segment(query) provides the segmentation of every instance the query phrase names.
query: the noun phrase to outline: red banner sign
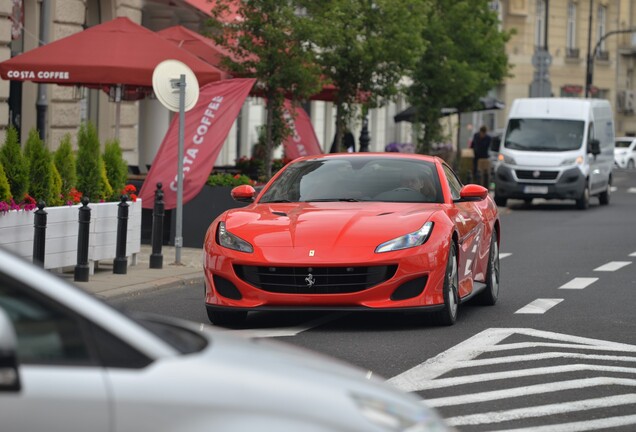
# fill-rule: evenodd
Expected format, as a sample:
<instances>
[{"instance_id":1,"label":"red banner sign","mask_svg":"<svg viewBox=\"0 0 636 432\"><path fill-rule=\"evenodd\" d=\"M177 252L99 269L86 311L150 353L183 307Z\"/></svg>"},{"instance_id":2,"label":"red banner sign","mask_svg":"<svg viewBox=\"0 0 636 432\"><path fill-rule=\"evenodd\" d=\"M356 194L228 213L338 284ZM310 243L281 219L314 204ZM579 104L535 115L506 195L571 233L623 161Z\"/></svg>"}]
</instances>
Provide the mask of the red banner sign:
<instances>
[{"instance_id":1,"label":"red banner sign","mask_svg":"<svg viewBox=\"0 0 636 432\"><path fill-rule=\"evenodd\" d=\"M251 78L224 80L208 84L201 88L197 105L185 114L183 172L183 204L187 203L199 193L209 176L226 138L244 102L256 80ZM139 194L144 208L153 208L156 183L161 182L163 186L165 209L172 209L176 207L178 179L178 143L179 115L175 115L153 162Z\"/></svg>"},{"instance_id":2,"label":"red banner sign","mask_svg":"<svg viewBox=\"0 0 636 432\"><path fill-rule=\"evenodd\" d=\"M286 100L285 105L286 110L285 115L292 129L292 134L288 137L284 143L284 149L286 158L293 159L304 156L322 154L321 148L310 118L302 107L298 106L294 109L290 100ZM295 119L290 113L295 110Z\"/></svg>"}]
</instances>

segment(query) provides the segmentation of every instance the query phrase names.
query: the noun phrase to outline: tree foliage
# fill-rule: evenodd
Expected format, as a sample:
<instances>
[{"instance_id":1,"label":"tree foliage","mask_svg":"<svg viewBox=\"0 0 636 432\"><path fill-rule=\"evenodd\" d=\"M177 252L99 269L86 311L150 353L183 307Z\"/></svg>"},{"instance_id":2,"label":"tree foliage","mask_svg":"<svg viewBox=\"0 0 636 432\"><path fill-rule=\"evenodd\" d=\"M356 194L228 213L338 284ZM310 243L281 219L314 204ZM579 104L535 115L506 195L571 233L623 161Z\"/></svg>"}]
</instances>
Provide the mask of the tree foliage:
<instances>
[{"instance_id":1,"label":"tree foliage","mask_svg":"<svg viewBox=\"0 0 636 432\"><path fill-rule=\"evenodd\" d=\"M18 137L17 130L12 126L8 126L4 145L0 149L0 164L2 164L10 186L11 195L16 202L20 202L24 197L28 190L29 182L29 173L28 162L22 150Z\"/></svg>"},{"instance_id":2,"label":"tree foliage","mask_svg":"<svg viewBox=\"0 0 636 432\"><path fill-rule=\"evenodd\" d=\"M34 128L30 130L25 147L25 154L28 159L29 165L29 195L34 198L37 202L44 201L46 205L54 205L55 193L54 174L52 170L52 159L51 154L40 137L38 130Z\"/></svg>"},{"instance_id":3,"label":"tree foliage","mask_svg":"<svg viewBox=\"0 0 636 432\"><path fill-rule=\"evenodd\" d=\"M267 177L271 176L272 150L281 144L291 131L284 117L284 101L286 96L294 100L304 99L317 92L320 88L319 69L314 61L314 51L309 41L310 34L303 16L296 13L295 1L265 0L244 0L240 2L233 0L218 0L211 12L214 19L210 21L212 36L216 42L225 47L231 52L234 59L226 58L225 62L237 75L255 77L257 81L255 92L266 99L266 148L265 169ZM228 12L235 12L241 19L227 20Z\"/></svg>"},{"instance_id":4,"label":"tree foliage","mask_svg":"<svg viewBox=\"0 0 636 432\"><path fill-rule=\"evenodd\" d=\"M54 155L54 162L62 181L61 190L63 195L67 196L73 187L75 187L77 182L76 163L76 158L72 148L71 139L71 134L66 134L62 139L59 146Z\"/></svg>"},{"instance_id":5,"label":"tree foliage","mask_svg":"<svg viewBox=\"0 0 636 432\"><path fill-rule=\"evenodd\" d=\"M427 0L298 0L306 9L316 47L317 60L324 74L337 89L335 103L337 107L336 139L340 150L346 126L354 117L356 103L363 102L362 114L366 115L367 108L381 106L396 95L400 89L399 83L403 77L410 75L425 46L422 36L426 20Z\"/></svg>"},{"instance_id":6,"label":"tree foliage","mask_svg":"<svg viewBox=\"0 0 636 432\"><path fill-rule=\"evenodd\" d=\"M11 200L11 192L9 183L3 167L0 162L0 202L7 201Z\"/></svg>"},{"instance_id":7,"label":"tree foliage","mask_svg":"<svg viewBox=\"0 0 636 432\"><path fill-rule=\"evenodd\" d=\"M127 180L128 169L127 164L123 157L121 148L118 140L114 139L106 142L103 158L106 171L106 176L113 191L111 197L116 198L123 193Z\"/></svg>"},{"instance_id":8,"label":"tree foliage","mask_svg":"<svg viewBox=\"0 0 636 432\"><path fill-rule=\"evenodd\" d=\"M77 189L94 202L105 196L106 188L102 173L104 169L100 149L100 144L96 129L92 123L81 124L78 134L77 177Z\"/></svg>"},{"instance_id":9,"label":"tree foliage","mask_svg":"<svg viewBox=\"0 0 636 432\"><path fill-rule=\"evenodd\" d=\"M476 108L481 98L498 85L508 76L510 68L505 50L505 43L510 39L510 33L501 31L496 13L490 9L488 0L465 0L459 1L429 0L431 6L428 10L426 24L422 31L423 38L428 41L427 49L420 58L412 78L413 82L408 93L411 104L416 108L416 121L424 126L425 132L418 146L419 153L427 153L430 149L430 144L440 139L440 125L441 109L447 107L455 108L462 112L470 111Z\"/></svg>"}]
</instances>

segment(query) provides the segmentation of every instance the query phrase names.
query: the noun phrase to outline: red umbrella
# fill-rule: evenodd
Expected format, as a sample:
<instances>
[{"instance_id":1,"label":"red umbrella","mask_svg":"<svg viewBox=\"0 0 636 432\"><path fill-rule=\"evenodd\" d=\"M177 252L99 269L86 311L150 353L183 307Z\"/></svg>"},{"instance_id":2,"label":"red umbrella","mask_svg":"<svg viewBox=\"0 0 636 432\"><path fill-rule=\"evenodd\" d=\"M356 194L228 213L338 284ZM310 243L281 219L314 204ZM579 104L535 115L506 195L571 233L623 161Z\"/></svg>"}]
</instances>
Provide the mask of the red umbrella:
<instances>
[{"instance_id":1,"label":"red umbrella","mask_svg":"<svg viewBox=\"0 0 636 432\"><path fill-rule=\"evenodd\" d=\"M122 17L89 28L83 31L31 50L0 63L0 77L7 80L28 81L98 87L117 85L152 87L152 75L155 67L162 61L168 59L176 59L188 65L196 75L200 85L223 79L223 73L216 68L174 45L152 31L133 22L127 18Z\"/></svg>"}]
</instances>

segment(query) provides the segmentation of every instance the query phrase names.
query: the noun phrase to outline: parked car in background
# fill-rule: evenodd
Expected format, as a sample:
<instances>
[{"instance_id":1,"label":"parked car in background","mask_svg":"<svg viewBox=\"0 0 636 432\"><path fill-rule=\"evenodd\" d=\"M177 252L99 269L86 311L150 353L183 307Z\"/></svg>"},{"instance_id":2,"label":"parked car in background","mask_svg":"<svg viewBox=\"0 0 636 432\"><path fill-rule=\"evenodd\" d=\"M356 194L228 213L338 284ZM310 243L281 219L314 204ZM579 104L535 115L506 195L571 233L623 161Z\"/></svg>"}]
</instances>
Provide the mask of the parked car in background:
<instances>
[{"instance_id":1,"label":"parked car in background","mask_svg":"<svg viewBox=\"0 0 636 432\"><path fill-rule=\"evenodd\" d=\"M380 310L429 312L436 323L450 326L456 321L459 303L475 297L485 304L495 305L499 290L499 221L497 209L486 188L475 184L463 185L451 168L439 157L398 153L357 153L324 155L301 158L289 164L272 179L257 197L253 187L246 185L231 190L235 199L252 203L246 207L225 211L210 225L204 244L205 303L210 320L215 324L232 325L243 321L250 311L275 310Z\"/></svg>"},{"instance_id":2,"label":"parked car in background","mask_svg":"<svg viewBox=\"0 0 636 432\"><path fill-rule=\"evenodd\" d=\"M617 137L615 143L614 158L615 156L615 165L620 168L634 169L636 166L636 137Z\"/></svg>"},{"instance_id":3,"label":"parked car in background","mask_svg":"<svg viewBox=\"0 0 636 432\"><path fill-rule=\"evenodd\" d=\"M401 392L377 379L367 379L365 372L331 359L280 343L236 337L183 321L152 317L132 319L69 283L0 248L0 430L15 432L118 432L141 431L166 432L241 431L324 431L443 431L447 429L435 412L428 408L414 395Z\"/></svg>"}]
</instances>

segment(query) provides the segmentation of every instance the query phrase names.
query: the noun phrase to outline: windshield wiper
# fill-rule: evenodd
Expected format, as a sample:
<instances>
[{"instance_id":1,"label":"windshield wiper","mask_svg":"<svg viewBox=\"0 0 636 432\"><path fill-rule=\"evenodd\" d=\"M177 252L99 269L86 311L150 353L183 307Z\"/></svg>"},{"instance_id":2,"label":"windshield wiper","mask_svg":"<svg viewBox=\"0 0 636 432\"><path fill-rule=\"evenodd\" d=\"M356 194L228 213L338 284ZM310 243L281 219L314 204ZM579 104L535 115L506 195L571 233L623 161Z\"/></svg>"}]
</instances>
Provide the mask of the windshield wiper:
<instances>
[{"instance_id":1,"label":"windshield wiper","mask_svg":"<svg viewBox=\"0 0 636 432\"><path fill-rule=\"evenodd\" d=\"M359 202L359 200L354 198L326 198L324 199L310 199L304 201L306 202Z\"/></svg>"}]
</instances>

